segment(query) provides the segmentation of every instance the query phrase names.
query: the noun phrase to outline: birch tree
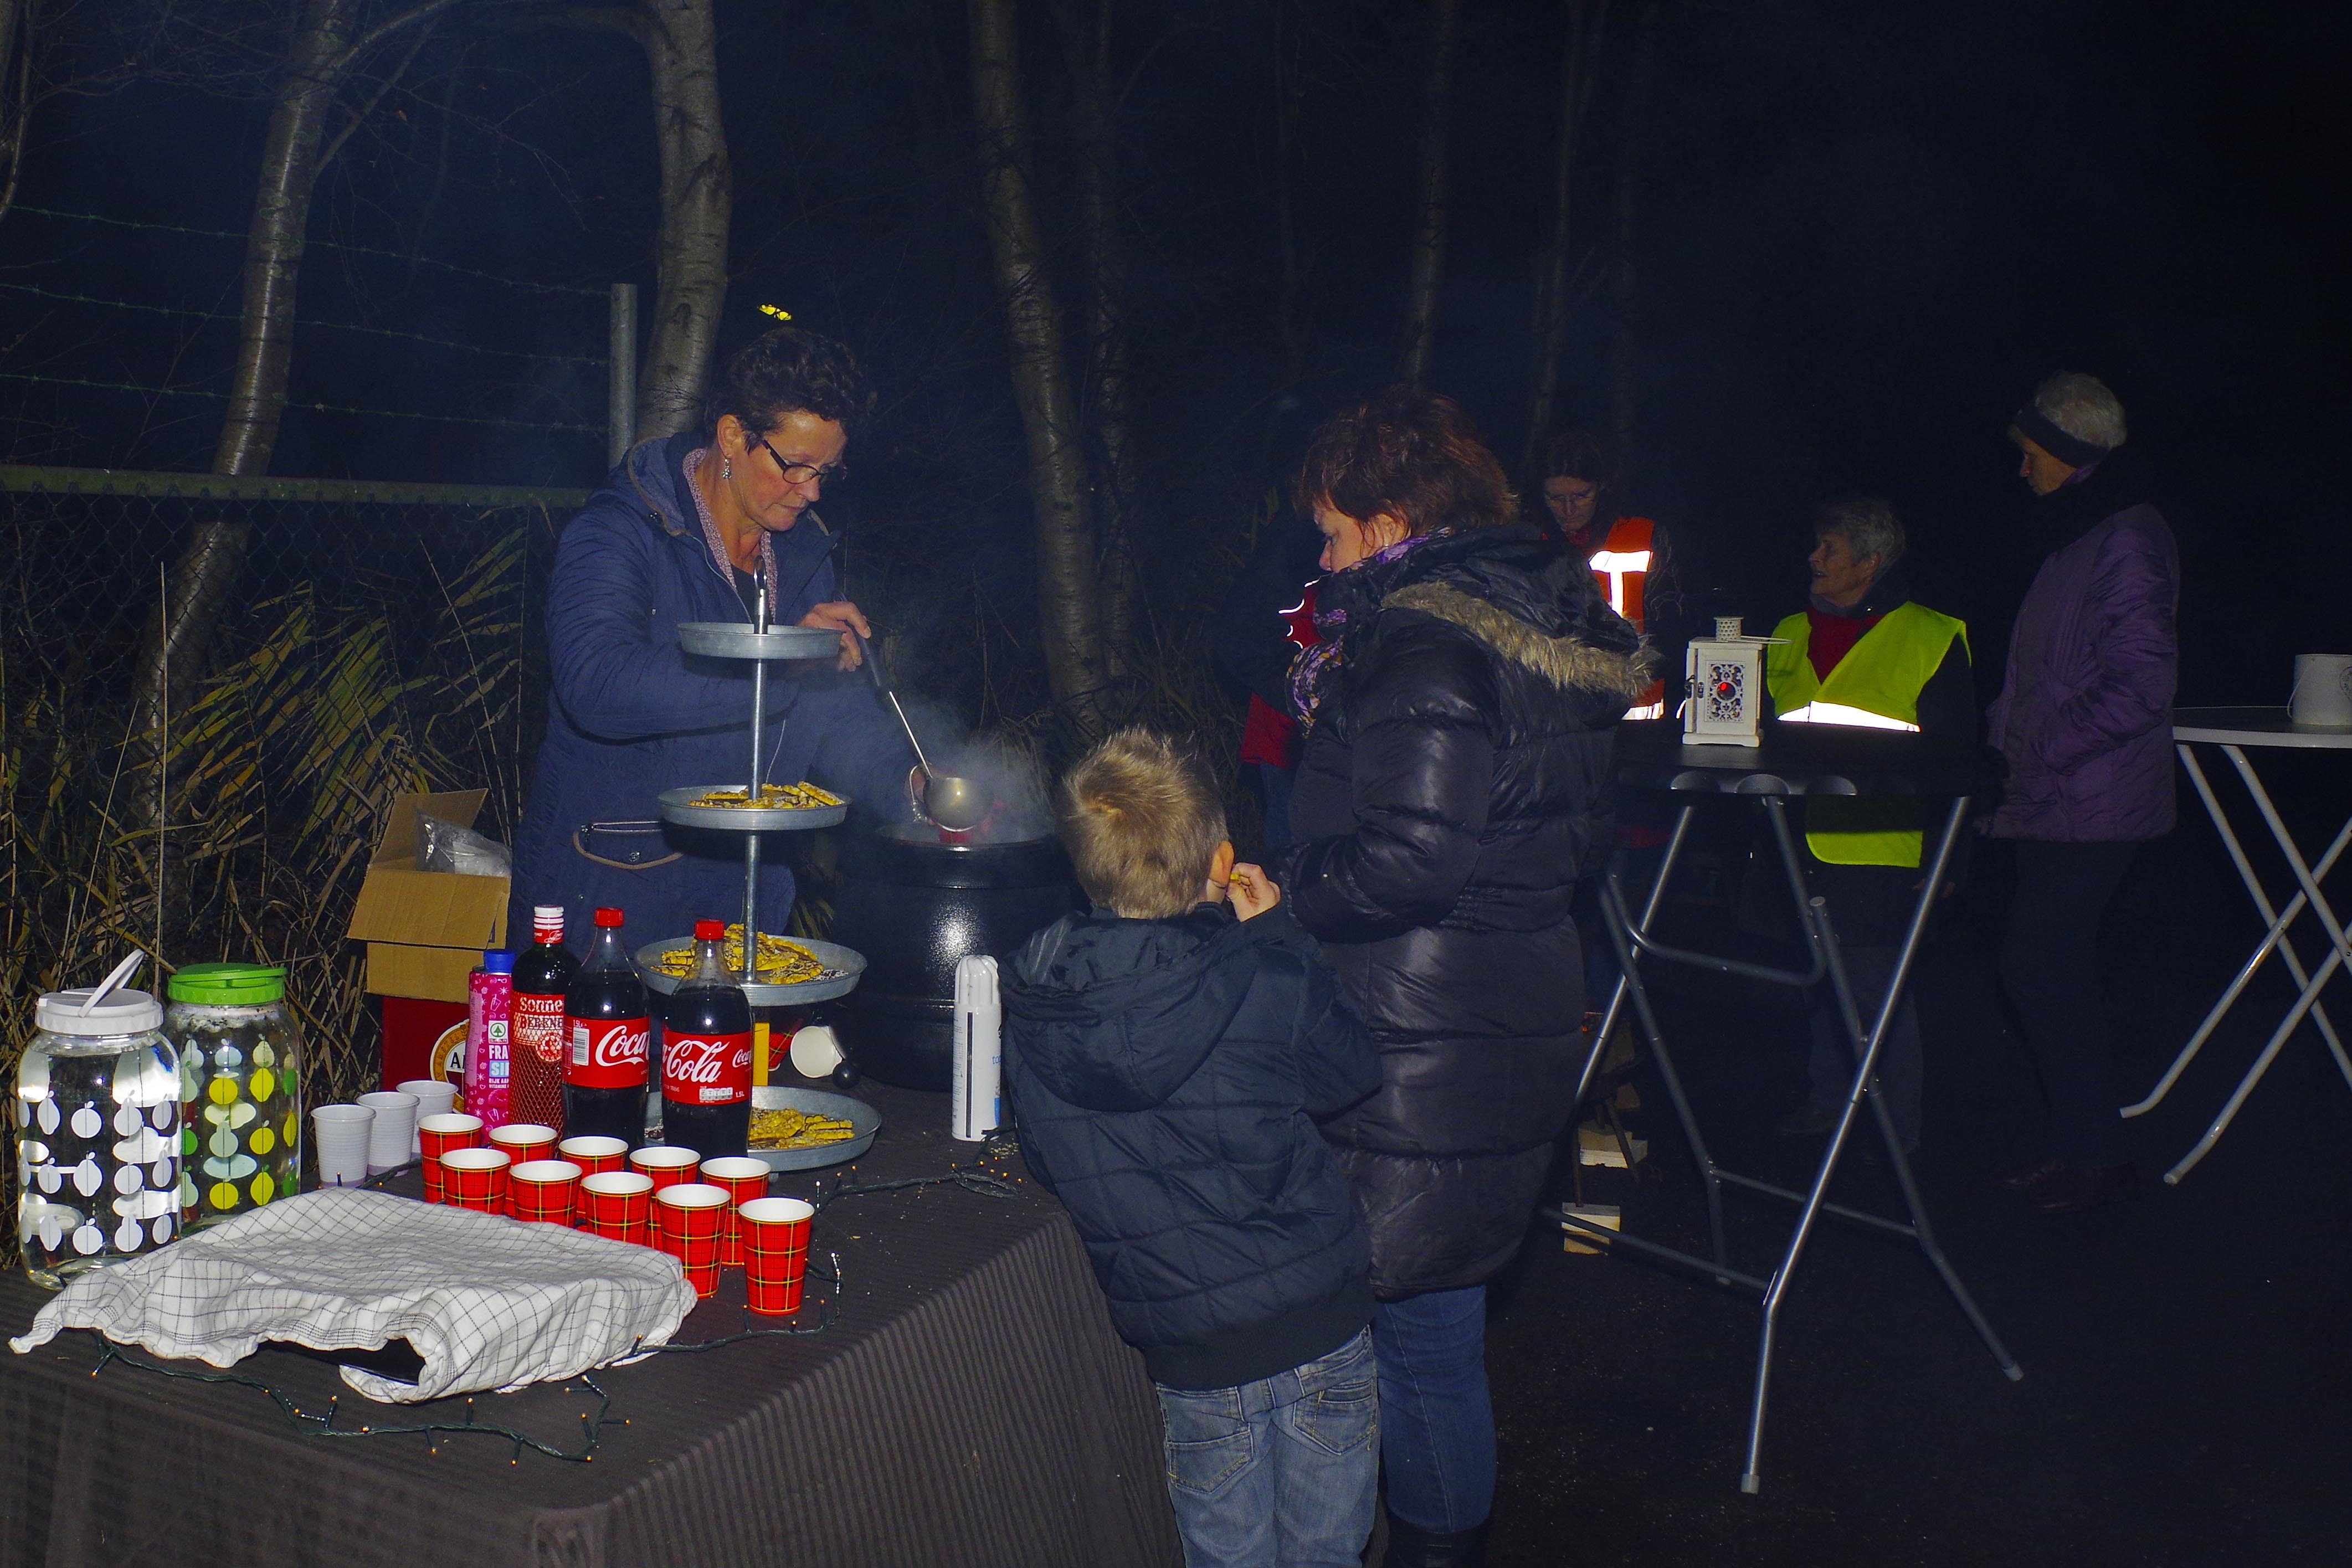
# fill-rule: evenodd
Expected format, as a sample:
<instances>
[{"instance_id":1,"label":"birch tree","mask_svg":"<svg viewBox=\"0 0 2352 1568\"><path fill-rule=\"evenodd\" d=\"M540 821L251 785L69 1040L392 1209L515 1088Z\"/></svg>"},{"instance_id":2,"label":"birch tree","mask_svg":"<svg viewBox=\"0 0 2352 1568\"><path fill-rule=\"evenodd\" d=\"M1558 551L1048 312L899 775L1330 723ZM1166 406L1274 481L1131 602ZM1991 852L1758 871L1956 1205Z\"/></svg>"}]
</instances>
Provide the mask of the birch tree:
<instances>
[{"instance_id":1,"label":"birch tree","mask_svg":"<svg viewBox=\"0 0 2352 1568\"><path fill-rule=\"evenodd\" d=\"M1077 149L1076 183L1086 279L1083 322L1092 431L1099 464L1097 499L1105 668L1113 681L1124 677L1134 652L1141 600L1134 542L1139 527L1126 276L1118 184L1112 38L1113 0L1065 0L1057 8L1072 83L1072 120Z\"/></svg>"},{"instance_id":2,"label":"birch tree","mask_svg":"<svg viewBox=\"0 0 2352 1568\"><path fill-rule=\"evenodd\" d=\"M211 471L226 476L267 474L286 400L299 282L316 177L414 58L428 27L460 0L426 0L370 25L368 0L306 0L289 39L276 85L246 246L239 349ZM249 541L251 522L234 515L200 520L186 541L143 634L131 722L134 800L142 803L161 857L167 793L166 727L170 714L187 711L206 668L215 629L236 588ZM394 45L405 46L402 60L335 124L338 99L367 61Z\"/></svg>"},{"instance_id":3,"label":"birch tree","mask_svg":"<svg viewBox=\"0 0 2352 1568\"><path fill-rule=\"evenodd\" d=\"M1040 629L1050 692L1087 734L1101 729L1109 670L1104 649L1096 545L1081 425L1066 365L1059 305L1048 268L1030 166L1030 135L1022 93L1014 0L967 0L982 203L995 281L1005 317L1015 401L1024 425L1034 519Z\"/></svg>"},{"instance_id":4,"label":"birch tree","mask_svg":"<svg viewBox=\"0 0 2352 1568\"><path fill-rule=\"evenodd\" d=\"M656 245L656 293L637 394L637 429L640 439L673 435L699 418L726 293L733 183L717 76L717 29L712 0L637 0L627 5L582 7L570 15L581 24L623 33L639 44L648 63L660 172L660 216Z\"/></svg>"}]
</instances>

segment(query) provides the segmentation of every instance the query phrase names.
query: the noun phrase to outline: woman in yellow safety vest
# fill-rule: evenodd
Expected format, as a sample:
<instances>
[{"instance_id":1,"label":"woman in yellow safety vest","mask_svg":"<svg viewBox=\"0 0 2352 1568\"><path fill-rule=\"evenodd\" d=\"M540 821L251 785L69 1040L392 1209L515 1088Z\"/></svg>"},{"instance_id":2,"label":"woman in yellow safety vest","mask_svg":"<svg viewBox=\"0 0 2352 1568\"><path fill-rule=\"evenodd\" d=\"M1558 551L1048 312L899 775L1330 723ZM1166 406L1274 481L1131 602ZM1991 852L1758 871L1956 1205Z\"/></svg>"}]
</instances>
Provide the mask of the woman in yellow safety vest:
<instances>
[{"instance_id":1,"label":"woman in yellow safety vest","mask_svg":"<svg viewBox=\"0 0 2352 1568\"><path fill-rule=\"evenodd\" d=\"M1767 651L1767 687L1781 719L1916 730L1934 736L1975 737L1975 705L1965 623L1913 601L1898 565L1906 547L1903 527L1885 502L1867 498L1832 503L1815 514L1810 607L1781 621ZM1917 892L1923 837L1916 805L1903 800L1822 800L1804 803L1809 880L1828 906L1865 1027L1884 999ZM1786 1136L1814 1136L1835 1125L1853 1070L1853 1048L1828 987L1820 986L1811 998L1811 1096L1776 1126ZM1879 1063L1878 1080L1897 1133L1907 1150L1918 1141L1923 1072L1916 1008L1907 993L1900 1004Z\"/></svg>"}]
</instances>

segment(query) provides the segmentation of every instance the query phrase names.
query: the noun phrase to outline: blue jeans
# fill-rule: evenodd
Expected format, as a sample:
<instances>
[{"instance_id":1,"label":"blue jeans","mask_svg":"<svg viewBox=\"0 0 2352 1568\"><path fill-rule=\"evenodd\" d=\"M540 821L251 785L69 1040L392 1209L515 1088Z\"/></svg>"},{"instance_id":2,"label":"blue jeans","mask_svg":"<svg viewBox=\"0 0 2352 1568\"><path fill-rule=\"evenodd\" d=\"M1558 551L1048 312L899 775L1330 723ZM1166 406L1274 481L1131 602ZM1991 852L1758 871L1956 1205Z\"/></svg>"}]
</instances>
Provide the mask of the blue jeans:
<instances>
[{"instance_id":1,"label":"blue jeans","mask_svg":"<svg viewBox=\"0 0 2352 1568\"><path fill-rule=\"evenodd\" d=\"M1379 1467L1380 1402L1370 1333L1362 1330L1340 1348L1294 1369L1234 1388L1195 1391L1157 1386L1163 1418L1168 1485L1189 1568L1358 1568L1373 1524Z\"/></svg>"},{"instance_id":2,"label":"blue jeans","mask_svg":"<svg viewBox=\"0 0 2352 1568\"><path fill-rule=\"evenodd\" d=\"M1484 1359L1485 1286L1421 1294L1378 1305L1372 1329L1379 1364L1382 1448L1390 1513L1424 1530L1440 1533L1467 1531L1482 1523L1490 1513L1496 1480L1496 1435Z\"/></svg>"}]
</instances>

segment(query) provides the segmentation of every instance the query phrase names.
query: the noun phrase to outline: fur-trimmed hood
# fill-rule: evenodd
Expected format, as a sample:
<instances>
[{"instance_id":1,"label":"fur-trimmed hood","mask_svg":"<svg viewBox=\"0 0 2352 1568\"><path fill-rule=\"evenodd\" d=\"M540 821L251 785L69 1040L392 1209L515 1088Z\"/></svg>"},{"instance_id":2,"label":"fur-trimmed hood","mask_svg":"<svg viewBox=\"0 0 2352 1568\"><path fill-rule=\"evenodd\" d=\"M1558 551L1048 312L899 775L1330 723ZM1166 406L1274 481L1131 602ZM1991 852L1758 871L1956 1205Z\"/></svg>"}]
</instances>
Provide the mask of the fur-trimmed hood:
<instances>
[{"instance_id":1,"label":"fur-trimmed hood","mask_svg":"<svg viewBox=\"0 0 2352 1568\"><path fill-rule=\"evenodd\" d=\"M1367 626L1380 611L1410 611L1459 627L1503 657L1538 674L1563 691L1636 698L1654 676L1655 655L1633 627L1607 605L1581 559L1530 528L1512 527L1473 529L1435 537L1392 561L1370 564L1324 579L1318 604L1341 610L1350 630Z\"/></svg>"},{"instance_id":2,"label":"fur-trimmed hood","mask_svg":"<svg viewBox=\"0 0 2352 1568\"><path fill-rule=\"evenodd\" d=\"M1491 602L1443 582L1422 582L1395 591L1381 600L1382 608L1416 611L1463 628L1501 654L1538 674L1563 691L1607 693L1636 699L1651 682L1654 657L1645 642L1626 653L1599 648L1572 634L1548 635Z\"/></svg>"}]
</instances>

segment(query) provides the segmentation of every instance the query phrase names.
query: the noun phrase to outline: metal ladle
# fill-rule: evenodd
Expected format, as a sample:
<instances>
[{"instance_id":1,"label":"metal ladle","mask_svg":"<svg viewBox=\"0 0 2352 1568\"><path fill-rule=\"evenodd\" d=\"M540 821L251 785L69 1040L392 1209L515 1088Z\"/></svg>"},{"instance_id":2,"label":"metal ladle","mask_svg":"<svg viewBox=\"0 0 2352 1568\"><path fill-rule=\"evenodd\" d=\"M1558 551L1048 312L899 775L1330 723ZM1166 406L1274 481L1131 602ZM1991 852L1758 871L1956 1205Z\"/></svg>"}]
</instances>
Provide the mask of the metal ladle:
<instances>
[{"instance_id":1,"label":"metal ladle","mask_svg":"<svg viewBox=\"0 0 2352 1568\"><path fill-rule=\"evenodd\" d=\"M992 803L976 781L963 777L941 774L933 769L892 685L883 674L876 650L870 641L861 639L864 664L877 691L888 702L913 747L926 779L921 814L935 826L952 831L964 831L979 826L985 818Z\"/></svg>"}]
</instances>

